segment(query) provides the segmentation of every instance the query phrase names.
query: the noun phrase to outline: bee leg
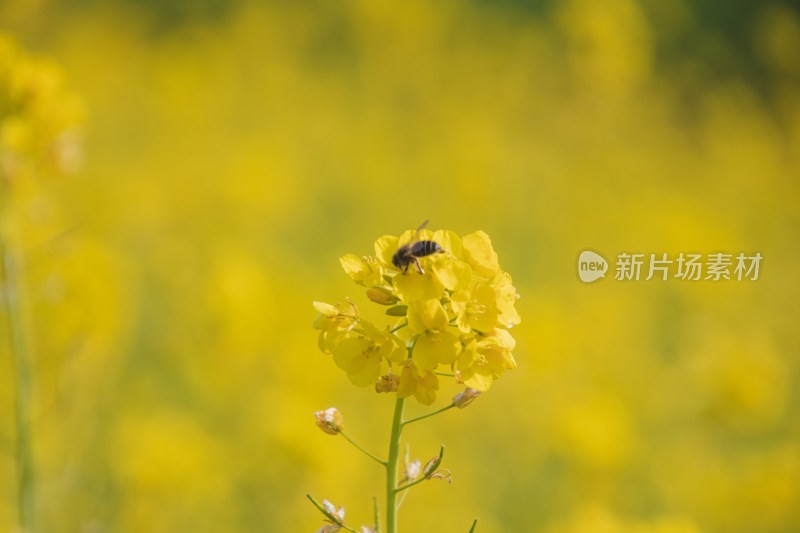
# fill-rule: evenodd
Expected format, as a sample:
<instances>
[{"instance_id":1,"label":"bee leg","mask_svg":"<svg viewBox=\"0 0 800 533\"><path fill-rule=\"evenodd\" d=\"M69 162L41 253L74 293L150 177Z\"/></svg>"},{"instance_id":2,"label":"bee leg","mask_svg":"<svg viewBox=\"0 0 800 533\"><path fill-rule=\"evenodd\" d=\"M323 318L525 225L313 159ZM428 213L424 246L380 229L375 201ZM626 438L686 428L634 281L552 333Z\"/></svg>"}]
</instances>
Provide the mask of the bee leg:
<instances>
[{"instance_id":1,"label":"bee leg","mask_svg":"<svg viewBox=\"0 0 800 533\"><path fill-rule=\"evenodd\" d=\"M404 275L407 274L408 269L410 265L410 263L407 263L404 268L403 273Z\"/></svg>"},{"instance_id":2,"label":"bee leg","mask_svg":"<svg viewBox=\"0 0 800 533\"><path fill-rule=\"evenodd\" d=\"M414 257L413 260L420 274L424 274L424 270L422 269L418 260L418 258Z\"/></svg>"}]
</instances>

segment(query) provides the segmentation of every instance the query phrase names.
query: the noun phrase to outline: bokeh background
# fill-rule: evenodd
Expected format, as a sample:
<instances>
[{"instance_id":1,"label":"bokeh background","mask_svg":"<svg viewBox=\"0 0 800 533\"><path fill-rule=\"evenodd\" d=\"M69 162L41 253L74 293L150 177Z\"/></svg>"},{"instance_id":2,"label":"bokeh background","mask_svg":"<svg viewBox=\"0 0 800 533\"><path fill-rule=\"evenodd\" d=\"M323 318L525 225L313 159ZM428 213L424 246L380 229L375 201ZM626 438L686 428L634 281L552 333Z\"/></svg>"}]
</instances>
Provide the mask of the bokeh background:
<instances>
[{"instance_id":1,"label":"bokeh background","mask_svg":"<svg viewBox=\"0 0 800 533\"><path fill-rule=\"evenodd\" d=\"M411 455L427 461L444 442L455 483L426 483L411 492L400 513L403 531L465 531L479 517L478 532L608 533L793 532L800 530L800 278L800 17L797 4L786 1L609 0L333 2L27 0L0 2L0 31L43 65L42 87L65 93L82 141L67 150L68 176L35 171L4 191L3 225L23 257L25 324L33 361L33 428L38 526L47 533L316 531L322 518L304 497L308 493L346 507L352 526L371 523L372 495L383 496L382 471L346 443L314 428L312 412L335 405L343 412L350 435L378 454L385 454L393 399L353 387L315 343L313 299L332 303L362 293L339 268L339 255L371 253L375 238L414 228L422 221L463 234L486 230L519 291L518 367L468 408L408 427ZM757 282L601 281L586 286L576 279L576 255L587 247L613 258L619 252L759 252L765 257ZM5 326L0 343L0 531L14 531L16 518L12 363ZM460 389L448 383L439 394L441 406Z\"/></svg>"}]
</instances>

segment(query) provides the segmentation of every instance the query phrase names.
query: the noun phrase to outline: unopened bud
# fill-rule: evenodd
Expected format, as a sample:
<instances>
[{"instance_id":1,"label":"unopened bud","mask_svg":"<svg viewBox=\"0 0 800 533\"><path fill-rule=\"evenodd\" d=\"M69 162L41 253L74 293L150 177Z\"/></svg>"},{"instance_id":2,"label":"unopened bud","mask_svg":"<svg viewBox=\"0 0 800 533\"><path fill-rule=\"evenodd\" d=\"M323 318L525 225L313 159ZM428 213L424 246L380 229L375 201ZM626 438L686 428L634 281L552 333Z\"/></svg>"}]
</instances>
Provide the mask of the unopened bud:
<instances>
[{"instance_id":1,"label":"unopened bud","mask_svg":"<svg viewBox=\"0 0 800 533\"><path fill-rule=\"evenodd\" d=\"M457 395L453 399L453 404L457 407L462 409L471 403L482 392L468 387L462 392Z\"/></svg>"},{"instance_id":2,"label":"unopened bud","mask_svg":"<svg viewBox=\"0 0 800 533\"><path fill-rule=\"evenodd\" d=\"M367 290L366 293L369 299L374 302L383 305L392 305L398 302L398 297L393 292L386 288L381 286L376 286Z\"/></svg>"},{"instance_id":3,"label":"unopened bud","mask_svg":"<svg viewBox=\"0 0 800 533\"><path fill-rule=\"evenodd\" d=\"M423 469L423 474L426 478L430 479L430 475L438 468L441 463L443 457L444 445L442 445L439 454L428 462Z\"/></svg>"},{"instance_id":4,"label":"unopened bud","mask_svg":"<svg viewBox=\"0 0 800 533\"><path fill-rule=\"evenodd\" d=\"M398 390L399 382L399 377L391 372L389 372L384 376L380 376L376 382L375 385L376 392L381 393L395 392Z\"/></svg>"},{"instance_id":5,"label":"unopened bud","mask_svg":"<svg viewBox=\"0 0 800 533\"><path fill-rule=\"evenodd\" d=\"M332 407L324 411L319 411L314 413L316 420L316 425L326 433L333 435L338 434L343 428L343 418L340 412L336 408Z\"/></svg>"}]
</instances>

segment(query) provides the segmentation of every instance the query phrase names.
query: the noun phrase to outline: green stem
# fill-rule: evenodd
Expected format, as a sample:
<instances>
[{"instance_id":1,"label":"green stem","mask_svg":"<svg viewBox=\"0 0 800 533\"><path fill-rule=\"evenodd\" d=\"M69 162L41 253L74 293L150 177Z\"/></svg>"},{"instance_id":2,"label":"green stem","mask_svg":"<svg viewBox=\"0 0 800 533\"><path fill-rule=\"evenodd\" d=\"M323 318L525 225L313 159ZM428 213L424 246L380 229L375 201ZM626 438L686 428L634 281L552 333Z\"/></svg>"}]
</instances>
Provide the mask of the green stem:
<instances>
[{"instance_id":1,"label":"green stem","mask_svg":"<svg viewBox=\"0 0 800 533\"><path fill-rule=\"evenodd\" d=\"M396 401L391 432L388 457L386 468L386 492L387 502L386 533L397 533L397 481L399 458L400 438L403 425L402 421L405 399L398 397Z\"/></svg>"},{"instance_id":2,"label":"green stem","mask_svg":"<svg viewBox=\"0 0 800 533\"><path fill-rule=\"evenodd\" d=\"M421 476L420 478L414 481L396 489L395 493L399 493L408 489L411 487L420 483L427 480L426 476Z\"/></svg>"},{"instance_id":3,"label":"green stem","mask_svg":"<svg viewBox=\"0 0 800 533\"><path fill-rule=\"evenodd\" d=\"M475 519L469 532L469 533L473 533L474 531L478 520L476 519Z\"/></svg>"},{"instance_id":4,"label":"green stem","mask_svg":"<svg viewBox=\"0 0 800 533\"><path fill-rule=\"evenodd\" d=\"M382 465L386 466L386 462L377 457L363 448L342 431L340 429L339 433L347 440L353 445L365 454Z\"/></svg>"},{"instance_id":5,"label":"green stem","mask_svg":"<svg viewBox=\"0 0 800 533\"><path fill-rule=\"evenodd\" d=\"M390 330L390 333L393 333L407 326L409 324L406 322L402 324L401 324Z\"/></svg>"},{"instance_id":6,"label":"green stem","mask_svg":"<svg viewBox=\"0 0 800 533\"><path fill-rule=\"evenodd\" d=\"M21 533L34 533L34 520L33 516L34 504L33 465L31 427L30 413L31 409L31 380L28 356L25 344L19 294L19 281L17 277L17 266L4 242L0 241L0 266L4 291L4 304L16 380L15 393L15 410L17 445L16 455L18 474L17 482L18 498L18 519Z\"/></svg>"},{"instance_id":7,"label":"green stem","mask_svg":"<svg viewBox=\"0 0 800 533\"><path fill-rule=\"evenodd\" d=\"M402 422L402 426L430 417L448 410L455 406L452 402L451 404L443 408L433 412L417 417L407 420Z\"/></svg>"},{"instance_id":8,"label":"green stem","mask_svg":"<svg viewBox=\"0 0 800 533\"><path fill-rule=\"evenodd\" d=\"M378 498L374 496L373 500L374 506L374 515L375 529L375 533L380 533L381 529L380 522L380 515L378 502Z\"/></svg>"}]
</instances>

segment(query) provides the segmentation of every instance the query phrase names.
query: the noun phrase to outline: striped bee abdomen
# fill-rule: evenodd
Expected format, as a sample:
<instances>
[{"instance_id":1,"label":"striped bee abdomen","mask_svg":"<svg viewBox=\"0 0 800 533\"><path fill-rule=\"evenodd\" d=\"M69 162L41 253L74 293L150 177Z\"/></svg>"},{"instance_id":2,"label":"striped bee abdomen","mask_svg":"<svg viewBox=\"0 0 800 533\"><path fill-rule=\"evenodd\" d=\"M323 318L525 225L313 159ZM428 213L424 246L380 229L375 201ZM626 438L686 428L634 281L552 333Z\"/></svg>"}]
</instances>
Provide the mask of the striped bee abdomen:
<instances>
[{"instance_id":1,"label":"striped bee abdomen","mask_svg":"<svg viewBox=\"0 0 800 533\"><path fill-rule=\"evenodd\" d=\"M411 250L411 254L417 257L421 257L429 255L442 251L442 249L440 245L434 241L430 240L423 240L413 243Z\"/></svg>"}]
</instances>

